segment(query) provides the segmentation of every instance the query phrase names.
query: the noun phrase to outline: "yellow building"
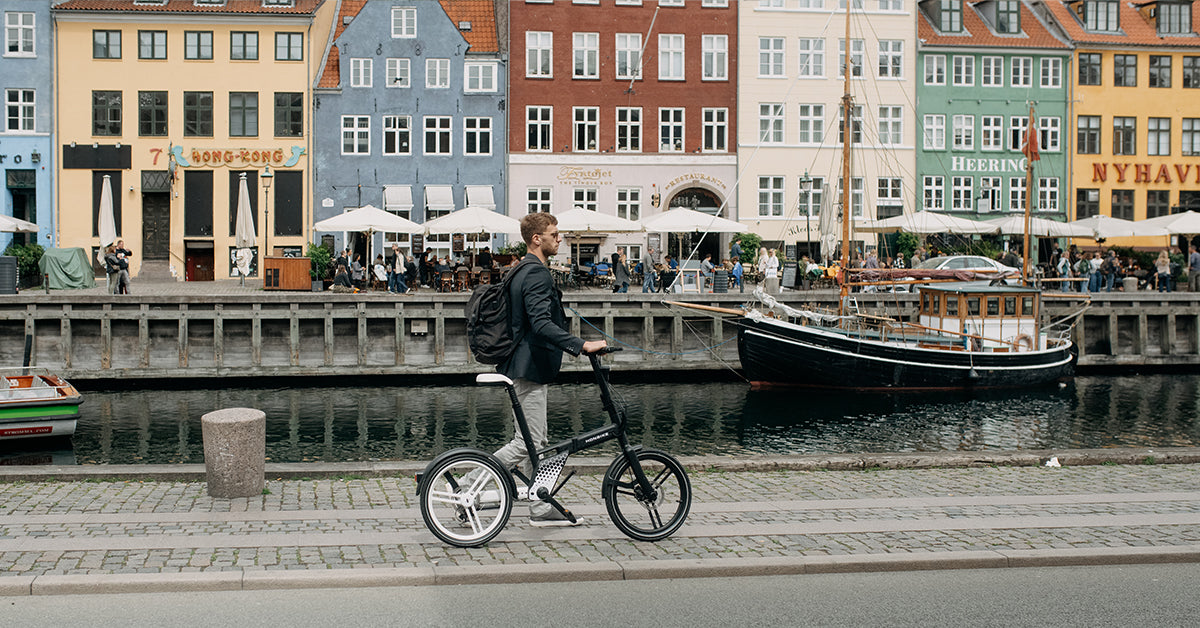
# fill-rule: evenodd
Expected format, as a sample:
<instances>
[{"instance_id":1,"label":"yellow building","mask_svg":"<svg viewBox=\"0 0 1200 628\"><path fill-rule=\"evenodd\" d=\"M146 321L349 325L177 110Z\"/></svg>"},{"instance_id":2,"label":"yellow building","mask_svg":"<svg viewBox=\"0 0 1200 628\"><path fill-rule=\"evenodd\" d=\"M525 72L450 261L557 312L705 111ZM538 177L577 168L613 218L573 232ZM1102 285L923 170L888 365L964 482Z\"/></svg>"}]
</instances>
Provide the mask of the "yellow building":
<instances>
[{"instance_id":1,"label":"yellow building","mask_svg":"<svg viewBox=\"0 0 1200 628\"><path fill-rule=\"evenodd\" d=\"M62 151L57 173L60 246L98 249L98 211L105 178L111 187L117 233L132 252L130 274L203 281L232 276L231 259L239 182L245 173L257 231L256 269L263 253L291 254L301 250L311 223L311 87L320 69L336 3L323 0L67 0L52 9L56 24L55 53L56 136Z\"/></svg>"},{"instance_id":2,"label":"yellow building","mask_svg":"<svg viewBox=\"0 0 1200 628\"><path fill-rule=\"evenodd\" d=\"M1114 0L1051 1L1044 4L1076 46L1073 88L1074 149L1072 163L1074 220L1101 214L1129 220L1140 220L1200 207L1200 112L1194 104L1200 93L1200 45L1197 41L1194 21L1200 14L1200 5L1189 2L1118 2ZM1165 244L1164 238L1123 238L1119 244L1158 248ZM1080 240L1078 244L1091 246L1091 240Z\"/></svg>"}]
</instances>

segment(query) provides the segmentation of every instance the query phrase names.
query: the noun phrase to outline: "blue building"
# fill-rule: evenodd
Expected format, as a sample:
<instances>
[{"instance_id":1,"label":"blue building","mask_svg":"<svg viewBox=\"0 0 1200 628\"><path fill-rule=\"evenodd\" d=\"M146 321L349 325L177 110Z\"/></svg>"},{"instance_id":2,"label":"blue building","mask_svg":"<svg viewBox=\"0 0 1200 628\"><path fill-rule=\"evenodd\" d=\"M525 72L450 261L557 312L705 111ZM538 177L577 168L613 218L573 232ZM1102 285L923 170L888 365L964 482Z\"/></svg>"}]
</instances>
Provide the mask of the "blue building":
<instances>
[{"instance_id":1,"label":"blue building","mask_svg":"<svg viewBox=\"0 0 1200 628\"><path fill-rule=\"evenodd\" d=\"M52 3L45 0L5 0L0 8L3 14L4 49L0 61L0 87L4 100L4 119L0 131L0 183L4 184L0 196L0 213L38 224L41 230L35 234L18 234L0 233L0 251L12 243L36 242L48 248L54 246L56 229L53 192L54 154L52 137L54 96L52 89L52 69L53 31L50 10Z\"/></svg>"},{"instance_id":2,"label":"blue building","mask_svg":"<svg viewBox=\"0 0 1200 628\"><path fill-rule=\"evenodd\" d=\"M506 214L504 186L506 150L505 77L493 3L489 0L411 0L401 3L343 1L315 92L314 115L315 176L314 223L368 203L419 223L469 205L483 206ZM459 252L464 243L447 235L425 237L378 233L370 246L360 234L317 234L318 238L332 235L336 247L348 246L366 258L371 250L379 251L396 241L405 252L430 247L440 256ZM490 242L466 242L465 248L499 244L495 235Z\"/></svg>"}]
</instances>

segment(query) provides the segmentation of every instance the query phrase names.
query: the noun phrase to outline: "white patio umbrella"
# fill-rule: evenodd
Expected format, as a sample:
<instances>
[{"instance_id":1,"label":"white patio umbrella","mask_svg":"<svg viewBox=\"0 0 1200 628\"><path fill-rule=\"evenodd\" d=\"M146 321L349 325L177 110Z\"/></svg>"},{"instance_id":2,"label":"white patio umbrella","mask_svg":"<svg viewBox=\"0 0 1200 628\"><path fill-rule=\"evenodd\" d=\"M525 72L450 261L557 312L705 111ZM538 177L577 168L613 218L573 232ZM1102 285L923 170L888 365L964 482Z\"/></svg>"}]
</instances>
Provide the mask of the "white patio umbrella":
<instances>
[{"instance_id":1,"label":"white patio umbrella","mask_svg":"<svg viewBox=\"0 0 1200 628\"><path fill-rule=\"evenodd\" d=\"M423 226L426 233L431 234L452 234L493 233L520 234L520 222L508 216L486 208L477 206L468 206L441 217L425 222Z\"/></svg>"},{"instance_id":2,"label":"white patio umbrella","mask_svg":"<svg viewBox=\"0 0 1200 628\"><path fill-rule=\"evenodd\" d=\"M999 226L986 222L958 218L944 213L925 210L858 225L856 229L859 231L875 233L889 233L900 231L924 235L939 233L966 234L981 234L996 233Z\"/></svg>"},{"instance_id":3,"label":"white patio umbrella","mask_svg":"<svg viewBox=\"0 0 1200 628\"><path fill-rule=\"evenodd\" d=\"M1181 213L1173 214L1137 221L1141 225L1150 225L1164 228L1172 235L1189 235L1200 234L1200 212L1190 210Z\"/></svg>"},{"instance_id":4,"label":"white patio umbrella","mask_svg":"<svg viewBox=\"0 0 1200 628\"><path fill-rule=\"evenodd\" d=\"M1096 215L1088 218L1074 221L1068 224L1085 227L1093 231L1092 239L1103 240L1114 238L1146 236L1151 237L1169 236L1168 230L1160 226L1153 225L1120 219L1105 215Z\"/></svg>"},{"instance_id":5,"label":"white patio umbrella","mask_svg":"<svg viewBox=\"0 0 1200 628\"><path fill-rule=\"evenodd\" d=\"M39 231L39 227L34 223L8 216L0 215L0 232L11 233L33 233Z\"/></svg>"},{"instance_id":6,"label":"white patio umbrella","mask_svg":"<svg viewBox=\"0 0 1200 628\"><path fill-rule=\"evenodd\" d=\"M640 232L645 230L641 223L596 211L576 207L555 215L560 233L581 234L598 234L622 232Z\"/></svg>"},{"instance_id":7,"label":"white patio umbrella","mask_svg":"<svg viewBox=\"0 0 1200 628\"><path fill-rule=\"evenodd\" d=\"M740 233L748 229L740 223L714 215L682 207L676 207L640 221L647 232L680 233L702 232L707 233ZM683 261L682 240L680 240L679 261Z\"/></svg>"},{"instance_id":8,"label":"white patio umbrella","mask_svg":"<svg viewBox=\"0 0 1200 628\"><path fill-rule=\"evenodd\" d=\"M98 210L98 226L100 245L97 257L100 263L104 265L104 249L117 240L111 182L111 175L103 175L100 202Z\"/></svg>"},{"instance_id":9,"label":"white patio umbrella","mask_svg":"<svg viewBox=\"0 0 1200 628\"><path fill-rule=\"evenodd\" d=\"M315 223L313 227L315 231L328 232L340 231L355 232L366 232L371 239L373 244L373 234L377 232L392 233L421 234L425 228L421 225L371 205L367 205Z\"/></svg>"},{"instance_id":10,"label":"white patio umbrella","mask_svg":"<svg viewBox=\"0 0 1200 628\"><path fill-rule=\"evenodd\" d=\"M237 254L236 267L238 271L243 285L250 270L251 250L256 244L256 235L249 195L246 172L240 175L238 200L235 225L235 245L238 249Z\"/></svg>"},{"instance_id":11,"label":"white patio umbrella","mask_svg":"<svg viewBox=\"0 0 1200 628\"><path fill-rule=\"evenodd\" d=\"M1092 232L1086 228L1077 226L1062 222L1036 217L1030 217L1030 235L1038 237L1092 237ZM1024 235L1025 220L1023 215L1014 215L1001 218L983 221L997 226L1001 235Z\"/></svg>"}]
</instances>

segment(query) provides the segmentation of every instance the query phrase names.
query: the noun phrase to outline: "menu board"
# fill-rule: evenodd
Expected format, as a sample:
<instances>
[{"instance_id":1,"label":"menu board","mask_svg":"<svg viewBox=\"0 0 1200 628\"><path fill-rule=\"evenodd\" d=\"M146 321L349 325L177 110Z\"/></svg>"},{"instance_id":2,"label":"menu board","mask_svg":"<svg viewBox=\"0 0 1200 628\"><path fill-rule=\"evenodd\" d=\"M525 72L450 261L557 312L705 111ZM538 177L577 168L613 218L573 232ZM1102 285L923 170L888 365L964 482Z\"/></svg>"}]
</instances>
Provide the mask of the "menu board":
<instances>
[{"instance_id":1,"label":"menu board","mask_svg":"<svg viewBox=\"0 0 1200 628\"><path fill-rule=\"evenodd\" d=\"M796 288L797 280L797 269L798 265L795 261L783 262L783 268L781 286Z\"/></svg>"}]
</instances>

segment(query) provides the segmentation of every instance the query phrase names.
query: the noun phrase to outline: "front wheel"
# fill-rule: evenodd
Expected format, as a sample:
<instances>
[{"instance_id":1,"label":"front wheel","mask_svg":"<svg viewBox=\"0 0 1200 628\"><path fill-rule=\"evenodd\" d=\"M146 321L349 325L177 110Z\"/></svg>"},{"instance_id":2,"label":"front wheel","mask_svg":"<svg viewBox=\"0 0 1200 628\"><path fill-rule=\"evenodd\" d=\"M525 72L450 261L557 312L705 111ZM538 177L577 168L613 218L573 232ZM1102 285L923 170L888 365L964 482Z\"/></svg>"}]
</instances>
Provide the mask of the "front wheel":
<instances>
[{"instance_id":1,"label":"front wheel","mask_svg":"<svg viewBox=\"0 0 1200 628\"><path fill-rule=\"evenodd\" d=\"M430 463L422 477L419 493L420 508L425 524L432 533L444 542L459 547L477 547L485 544L499 534L508 521L513 505L511 477L494 457L482 451L461 449L445 453Z\"/></svg>"},{"instance_id":2,"label":"front wheel","mask_svg":"<svg viewBox=\"0 0 1200 628\"><path fill-rule=\"evenodd\" d=\"M641 450L635 453L636 459L649 481L652 490L648 494L639 484L634 470L626 456L618 455L607 471L602 490L609 515L616 526L626 535L636 540L654 542L666 538L678 530L687 517L691 502L691 486L686 472L674 456L658 450Z\"/></svg>"}]
</instances>

